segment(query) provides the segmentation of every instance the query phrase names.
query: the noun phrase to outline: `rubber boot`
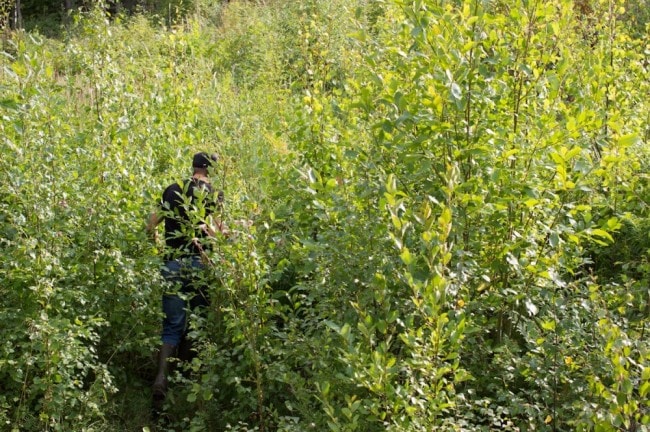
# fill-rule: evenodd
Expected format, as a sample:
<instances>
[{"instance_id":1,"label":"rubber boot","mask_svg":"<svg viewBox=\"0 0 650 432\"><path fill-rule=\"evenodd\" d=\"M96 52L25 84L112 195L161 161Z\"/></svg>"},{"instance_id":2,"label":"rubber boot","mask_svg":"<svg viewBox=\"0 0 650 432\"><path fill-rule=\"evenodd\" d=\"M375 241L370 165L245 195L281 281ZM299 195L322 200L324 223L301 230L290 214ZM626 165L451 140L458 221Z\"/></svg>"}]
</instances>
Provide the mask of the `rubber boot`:
<instances>
[{"instance_id":1,"label":"rubber boot","mask_svg":"<svg viewBox=\"0 0 650 432\"><path fill-rule=\"evenodd\" d=\"M154 411L160 411L164 402L168 386L167 376L169 360L169 357L173 356L175 351L176 346L164 342L160 347L158 355L158 371L152 387Z\"/></svg>"}]
</instances>

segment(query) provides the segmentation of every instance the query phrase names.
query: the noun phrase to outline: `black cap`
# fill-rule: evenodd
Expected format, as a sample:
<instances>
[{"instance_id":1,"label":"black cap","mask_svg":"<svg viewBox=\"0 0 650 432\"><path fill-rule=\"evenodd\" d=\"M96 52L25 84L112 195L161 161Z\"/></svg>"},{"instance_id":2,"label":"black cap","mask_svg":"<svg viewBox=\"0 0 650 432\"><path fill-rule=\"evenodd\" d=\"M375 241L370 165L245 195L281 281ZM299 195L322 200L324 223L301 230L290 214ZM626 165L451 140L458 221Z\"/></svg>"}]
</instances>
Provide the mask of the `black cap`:
<instances>
[{"instance_id":1,"label":"black cap","mask_svg":"<svg viewBox=\"0 0 650 432\"><path fill-rule=\"evenodd\" d=\"M211 154L204 152L198 152L193 157L193 162L192 166L195 168L206 168L219 159L215 153Z\"/></svg>"}]
</instances>

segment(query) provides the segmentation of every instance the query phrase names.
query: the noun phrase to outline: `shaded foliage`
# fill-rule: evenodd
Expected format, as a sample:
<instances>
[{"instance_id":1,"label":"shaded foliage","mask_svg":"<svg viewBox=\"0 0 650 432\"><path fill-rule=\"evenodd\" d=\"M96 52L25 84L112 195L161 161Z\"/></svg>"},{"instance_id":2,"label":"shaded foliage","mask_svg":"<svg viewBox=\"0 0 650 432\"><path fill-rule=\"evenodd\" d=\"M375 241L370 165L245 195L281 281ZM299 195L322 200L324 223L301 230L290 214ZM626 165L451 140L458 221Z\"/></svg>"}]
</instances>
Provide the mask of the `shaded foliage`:
<instances>
[{"instance_id":1,"label":"shaded foliage","mask_svg":"<svg viewBox=\"0 0 650 432\"><path fill-rule=\"evenodd\" d=\"M647 319L648 310L648 66L638 20L630 27L627 20L636 5L617 2L333 1L185 3L180 14L138 15L112 20L100 6L76 13L62 39L46 39L35 33L16 33L5 44L0 72L1 179L0 214L1 285L0 422L20 430L330 430L334 431L503 430L642 430L650 425ZM167 183L188 175L188 154L212 149L222 156L215 184L227 193L223 216L234 232L230 240L213 239L213 264L206 273L213 304L204 315L192 317L191 335L200 349L196 358L173 371L164 425L148 417L152 363L160 318L160 247L145 239L143 223ZM36 2L24 1L25 11L36 13Z\"/></svg>"}]
</instances>

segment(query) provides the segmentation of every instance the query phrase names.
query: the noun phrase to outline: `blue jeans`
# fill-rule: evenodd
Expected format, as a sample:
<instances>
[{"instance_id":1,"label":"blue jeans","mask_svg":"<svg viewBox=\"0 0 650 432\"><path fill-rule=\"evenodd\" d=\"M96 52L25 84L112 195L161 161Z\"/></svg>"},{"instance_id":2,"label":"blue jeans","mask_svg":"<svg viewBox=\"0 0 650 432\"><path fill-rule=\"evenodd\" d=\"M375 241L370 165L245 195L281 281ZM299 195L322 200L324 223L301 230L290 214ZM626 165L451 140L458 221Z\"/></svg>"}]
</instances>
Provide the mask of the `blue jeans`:
<instances>
[{"instance_id":1,"label":"blue jeans","mask_svg":"<svg viewBox=\"0 0 650 432\"><path fill-rule=\"evenodd\" d=\"M162 302L164 316L161 340L165 343L177 346L187 331L187 309L193 310L198 307L209 305L206 295L201 273L204 267L199 256L166 261L161 270L161 274L169 285L163 295Z\"/></svg>"}]
</instances>

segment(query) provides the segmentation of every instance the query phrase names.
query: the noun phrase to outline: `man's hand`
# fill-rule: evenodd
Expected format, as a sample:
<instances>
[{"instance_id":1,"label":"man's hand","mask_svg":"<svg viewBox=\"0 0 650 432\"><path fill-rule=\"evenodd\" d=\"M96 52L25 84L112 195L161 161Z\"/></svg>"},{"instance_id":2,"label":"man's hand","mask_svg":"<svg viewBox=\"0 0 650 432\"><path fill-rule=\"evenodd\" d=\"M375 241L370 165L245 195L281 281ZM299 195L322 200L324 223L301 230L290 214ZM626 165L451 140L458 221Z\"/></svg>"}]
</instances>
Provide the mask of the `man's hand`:
<instances>
[{"instance_id":1,"label":"man's hand","mask_svg":"<svg viewBox=\"0 0 650 432\"><path fill-rule=\"evenodd\" d=\"M156 244L158 243L159 239L158 233L156 229L157 225L164 219L153 211L150 215L145 228L148 236Z\"/></svg>"},{"instance_id":2,"label":"man's hand","mask_svg":"<svg viewBox=\"0 0 650 432\"><path fill-rule=\"evenodd\" d=\"M215 232L213 228L208 224L203 223L205 224L201 224L197 227L201 230L201 232L209 237L215 237Z\"/></svg>"},{"instance_id":3,"label":"man's hand","mask_svg":"<svg viewBox=\"0 0 650 432\"><path fill-rule=\"evenodd\" d=\"M217 232L221 233L224 237L228 237L230 233L227 227L224 222L212 216L209 220L208 224L201 225L200 227L205 233L211 237L216 237Z\"/></svg>"}]
</instances>

